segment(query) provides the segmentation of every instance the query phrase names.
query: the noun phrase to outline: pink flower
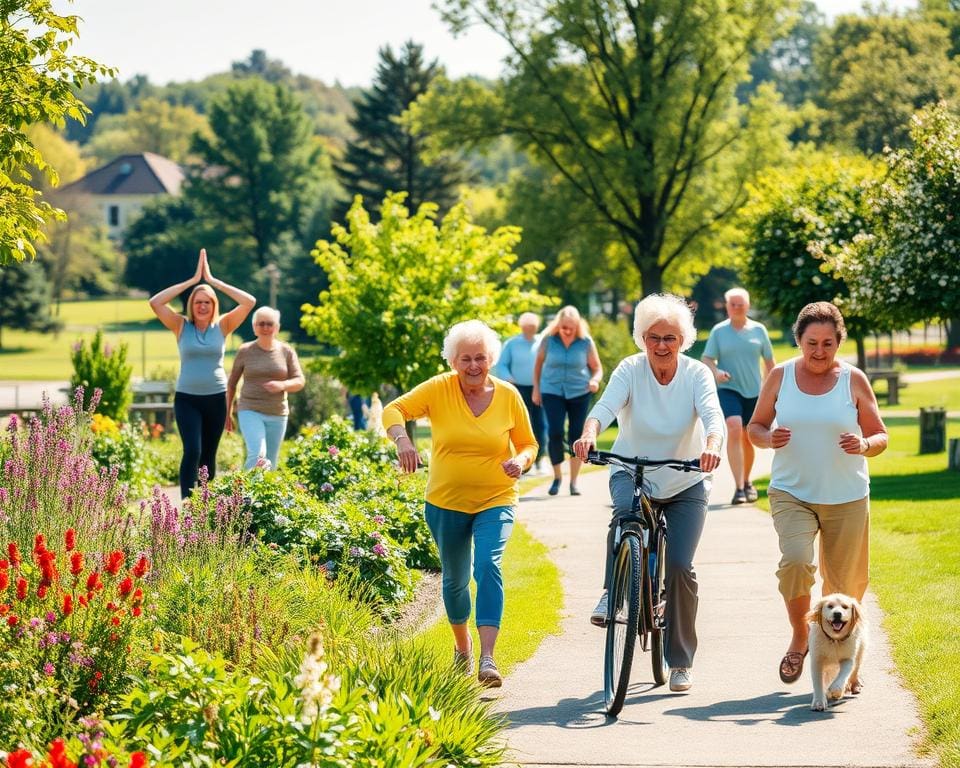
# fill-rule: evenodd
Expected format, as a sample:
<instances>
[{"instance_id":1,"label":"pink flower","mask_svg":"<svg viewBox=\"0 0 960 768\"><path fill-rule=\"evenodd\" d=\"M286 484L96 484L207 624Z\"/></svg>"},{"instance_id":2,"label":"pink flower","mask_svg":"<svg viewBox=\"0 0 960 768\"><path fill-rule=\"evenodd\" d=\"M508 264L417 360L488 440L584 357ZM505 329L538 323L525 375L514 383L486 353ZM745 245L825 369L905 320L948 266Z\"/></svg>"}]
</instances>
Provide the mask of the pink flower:
<instances>
[{"instance_id":1,"label":"pink flower","mask_svg":"<svg viewBox=\"0 0 960 768\"><path fill-rule=\"evenodd\" d=\"M388 553L384 545L380 542L379 542L373 546L371 550L373 554L379 557L383 557Z\"/></svg>"},{"instance_id":2,"label":"pink flower","mask_svg":"<svg viewBox=\"0 0 960 768\"><path fill-rule=\"evenodd\" d=\"M43 671L46 676L50 677L54 676L55 672L55 666L50 662L46 662L43 667Z\"/></svg>"},{"instance_id":3,"label":"pink flower","mask_svg":"<svg viewBox=\"0 0 960 768\"><path fill-rule=\"evenodd\" d=\"M339 455L340 451L338 447L334 445L331 445L328 449L328 451L329 455L334 456Z\"/></svg>"}]
</instances>

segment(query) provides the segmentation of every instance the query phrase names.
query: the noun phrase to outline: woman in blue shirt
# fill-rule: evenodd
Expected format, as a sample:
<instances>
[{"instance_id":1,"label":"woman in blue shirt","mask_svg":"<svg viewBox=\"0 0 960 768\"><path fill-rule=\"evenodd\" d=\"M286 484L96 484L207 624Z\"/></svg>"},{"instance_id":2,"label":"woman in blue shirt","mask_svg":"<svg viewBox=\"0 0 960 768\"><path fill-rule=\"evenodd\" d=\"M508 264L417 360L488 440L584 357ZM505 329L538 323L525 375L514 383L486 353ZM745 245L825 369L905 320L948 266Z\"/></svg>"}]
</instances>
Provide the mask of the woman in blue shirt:
<instances>
[{"instance_id":1,"label":"woman in blue shirt","mask_svg":"<svg viewBox=\"0 0 960 768\"><path fill-rule=\"evenodd\" d=\"M535 404L542 405L546 415L548 431L548 450L555 477L548 491L549 495L557 495L562 479L562 466L566 447L580 437L593 393L597 393L602 377L602 367L595 344L588 334L588 325L575 307L569 305L562 308L544 332L535 361L532 399ZM582 462L571 453L570 460L570 495L580 495L576 484ZM565 421L568 427L566 441L564 437Z\"/></svg>"},{"instance_id":2,"label":"woman in blue shirt","mask_svg":"<svg viewBox=\"0 0 960 768\"><path fill-rule=\"evenodd\" d=\"M196 483L201 465L207 467L209 480L215 476L217 450L227 419L226 397L227 379L223 365L226 337L242 323L256 303L255 297L212 276L205 250L201 249L195 274L189 279L161 291L149 299L151 308L166 328L172 331L177 338L181 367L175 390L174 410L177 427L183 444L183 453L179 475L181 498L189 497ZM178 314L166 304L191 286L195 286L187 301L186 316ZM219 289L239 305L220 317L218 299L214 289Z\"/></svg>"}]
</instances>

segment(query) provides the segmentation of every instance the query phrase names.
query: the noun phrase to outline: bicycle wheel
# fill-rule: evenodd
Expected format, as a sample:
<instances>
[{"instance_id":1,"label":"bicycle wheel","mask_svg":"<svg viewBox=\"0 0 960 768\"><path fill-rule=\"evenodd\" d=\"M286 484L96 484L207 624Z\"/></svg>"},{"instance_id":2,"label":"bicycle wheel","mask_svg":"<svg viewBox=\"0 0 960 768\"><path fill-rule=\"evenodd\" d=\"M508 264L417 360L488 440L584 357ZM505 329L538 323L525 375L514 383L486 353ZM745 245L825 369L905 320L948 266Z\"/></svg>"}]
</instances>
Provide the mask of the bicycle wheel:
<instances>
[{"instance_id":1,"label":"bicycle wheel","mask_svg":"<svg viewBox=\"0 0 960 768\"><path fill-rule=\"evenodd\" d=\"M613 717L622 709L629 683L641 608L640 601L641 572L640 567L640 544L636 535L628 532L622 537L613 571L609 592L609 615L613 618L607 622L604 664L604 689L606 712Z\"/></svg>"},{"instance_id":2,"label":"bicycle wheel","mask_svg":"<svg viewBox=\"0 0 960 768\"><path fill-rule=\"evenodd\" d=\"M653 677L657 686L662 685L667 681L669 670L665 657L665 619L666 597L665 575L666 567L667 541L664 531L658 527L654 539L654 545L649 552L649 564L653 593L653 620L650 625L652 639L651 644L651 657Z\"/></svg>"}]
</instances>

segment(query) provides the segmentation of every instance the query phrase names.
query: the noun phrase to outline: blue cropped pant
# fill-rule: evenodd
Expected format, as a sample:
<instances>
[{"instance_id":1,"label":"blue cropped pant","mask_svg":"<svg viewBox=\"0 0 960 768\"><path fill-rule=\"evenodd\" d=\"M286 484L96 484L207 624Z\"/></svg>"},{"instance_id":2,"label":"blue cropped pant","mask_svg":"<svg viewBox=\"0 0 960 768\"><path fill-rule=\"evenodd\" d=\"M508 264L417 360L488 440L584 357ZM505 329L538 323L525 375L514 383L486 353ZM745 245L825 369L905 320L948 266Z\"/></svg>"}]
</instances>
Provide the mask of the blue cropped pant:
<instances>
[{"instance_id":1,"label":"blue cropped pant","mask_svg":"<svg viewBox=\"0 0 960 768\"><path fill-rule=\"evenodd\" d=\"M442 573L442 593L447 618L451 624L465 624L471 615L471 600L469 590L472 558L473 577L477 584L476 609L476 626L500 626L504 604L504 591L501 566L504 549L513 529L514 507L498 506L473 514L440 508L426 501L425 518L440 553Z\"/></svg>"}]
</instances>

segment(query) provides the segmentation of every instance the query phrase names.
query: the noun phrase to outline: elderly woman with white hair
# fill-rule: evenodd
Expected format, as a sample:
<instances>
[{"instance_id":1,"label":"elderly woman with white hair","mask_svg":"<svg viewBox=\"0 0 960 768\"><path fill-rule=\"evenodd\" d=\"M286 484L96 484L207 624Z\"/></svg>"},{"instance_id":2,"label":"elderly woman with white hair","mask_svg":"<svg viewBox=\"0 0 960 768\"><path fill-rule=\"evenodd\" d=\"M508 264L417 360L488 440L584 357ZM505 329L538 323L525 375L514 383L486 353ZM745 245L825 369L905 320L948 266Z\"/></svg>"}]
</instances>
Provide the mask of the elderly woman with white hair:
<instances>
[{"instance_id":1,"label":"elderly woman with white hair","mask_svg":"<svg viewBox=\"0 0 960 768\"><path fill-rule=\"evenodd\" d=\"M240 346L227 383L227 403L226 432L233 431L232 409L239 380L243 377L243 384L237 404L238 421L247 449L245 469L251 469L261 460L269 461L269 467L274 468L278 465L279 450L285 433L289 413L287 393L302 390L306 382L294 348L276 338L280 328L280 312L264 305L254 312L252 322L256 339Z\"/></svg>"},{"instance_id":2,"label":"elderly woman with white hair","mask_svg":"<svg viewBox=\"0 0 960 768\"><path fill-rule=\"evenodd\" d=\"M503 679L492 657L503 612L504 594L501 565L504 548L512 531L515 507L518 502L517 480L534 459L538 448L524 404L515 386L489 375L502 349L498 335L478 319L452 325L444 341L443 354L453 371L434 376L385 406L382 422L390 438L396 443L402 471L415 472L419 463L418 452L404 428L406 422L426 417L430 419L432 448L424 516L440 552L444 606L455 640L454 663L468 673L473 673L473 647L467 623L471 613L470 581L471 558L476 585L476 622L480 643L479 681L486 686L499 687Z\"/></svg>"},{"instance_id":3,"label":"elderly woman with white hair","mask_svg":"<svg viewBox=\"0 0 960 768\"><path fill-rule=\"evenodd\" d=\"M669 543L666 571L667 594L665 658L671 669L670 691L687 691L692 685L692 667L697 646L696 621L698 602L698 589L693 562L705 521L710 488L710 474L719 464L725 429L713 374L705 364L682 354L697 339L692 312L682 297L657 293L642 300L636 308L633 337L641 352L623 359L615 369L604 392L587 417L582 436L574 443L575 454L583 460L596 444L598 434L616 418L619 430L611 451L621 455L660 459L699 459L703 475L663 470L645 473L651 499L664 506ZM633 477L624 469L612 466L609 483L615 518L630 513L634 489ZM592 623L603 627L607 613L607 585L615 525L611 525L603 596L590 618Z\"/></svg>"}]
</instances>

